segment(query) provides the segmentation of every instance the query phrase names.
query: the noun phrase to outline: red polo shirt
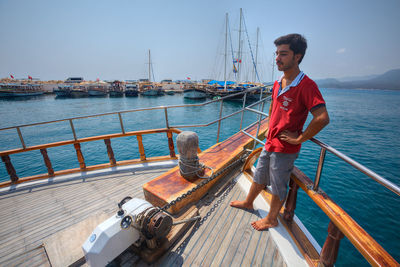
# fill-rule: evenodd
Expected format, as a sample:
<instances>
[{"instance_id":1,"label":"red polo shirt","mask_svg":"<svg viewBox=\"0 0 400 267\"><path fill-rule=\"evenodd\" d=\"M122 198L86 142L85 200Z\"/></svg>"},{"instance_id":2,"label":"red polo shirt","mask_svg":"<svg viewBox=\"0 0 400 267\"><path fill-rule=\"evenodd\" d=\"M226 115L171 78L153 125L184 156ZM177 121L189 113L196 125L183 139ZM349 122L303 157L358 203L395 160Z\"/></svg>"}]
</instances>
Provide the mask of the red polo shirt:
<instances>
[{"instance_id":1,"label":"red polo shirt","mask_svg":"<svg viewBox=\"0 0 400 267\"><path fill-rule=\"evenodd\" d=\"M315 82L313 81L301 72L291 85L283 90L278 96L281 84L277 81L274 83L272 96L273 100L273 105L271 115L269 122L269 130L265 147L268 152L296 153L300 151L301 145L293 145L279 139L278 137L279 133L285 130L301 133L309 112L314 108L321 105L325 105L325 102Z\"/></svg>"}]
</instances>

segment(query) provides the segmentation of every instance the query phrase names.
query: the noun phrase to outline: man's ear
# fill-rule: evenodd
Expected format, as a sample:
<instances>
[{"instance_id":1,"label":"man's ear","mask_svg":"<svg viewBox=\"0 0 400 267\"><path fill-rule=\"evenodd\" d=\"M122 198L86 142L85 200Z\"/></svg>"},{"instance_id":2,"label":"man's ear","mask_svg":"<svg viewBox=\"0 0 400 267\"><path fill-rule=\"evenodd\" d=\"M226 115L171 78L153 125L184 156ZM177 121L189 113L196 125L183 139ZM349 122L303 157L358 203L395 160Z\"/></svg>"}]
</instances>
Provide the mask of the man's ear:
<instances>
[{"instance_id":1,"label":"man's ear","mask_svg":"<svg viewBox=\"0 0 400 267\"><path fill-rule=\"evenodd\" d=\"M301 54L296 54L294 55L296 62L297 60L298 64L303 55Z\"/></svg>"}]
</instances>

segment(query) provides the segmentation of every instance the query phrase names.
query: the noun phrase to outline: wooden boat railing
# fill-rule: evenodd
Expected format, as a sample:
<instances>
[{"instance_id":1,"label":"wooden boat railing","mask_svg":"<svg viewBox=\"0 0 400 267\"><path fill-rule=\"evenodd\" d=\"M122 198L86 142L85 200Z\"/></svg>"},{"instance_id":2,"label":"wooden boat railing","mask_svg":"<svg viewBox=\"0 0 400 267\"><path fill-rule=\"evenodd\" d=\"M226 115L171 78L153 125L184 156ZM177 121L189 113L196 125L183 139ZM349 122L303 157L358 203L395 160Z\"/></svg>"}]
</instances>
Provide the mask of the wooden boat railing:
<instances>
[{"instance_id":1,"label":"wooden boat railing","mask_svg":"<svg viewBox=\"0 0 400 267\"><path fill-rule=\"evenodd\" d=\"M387 252L354 220L322 190L319 187L326 151L328 151L349 164L356 169L367 175L396 194L400 196L400 188L376 173L352 159L328 145L312 137L311 141L320 146L321 150L316 175L314 182L295 166L291 176L288 195L283 214L283 218L289 228L293 229L292 225L294 213L296 207L297 193L299 187L311 198L330 219L328 230L328 235L322 249L318 259L309 258L309 264L314 265L323 264L323 266L333 266L336 261L339 249L340 240L345 236L372 266L400 266L400 264ZM242 129L243 133L252 138L258 143L264 146L264 142L251 135ZM268 114L255 110L249 110L264 116L268 117ZM294 238L301 240L300 234ZM297 231L292 231L295 236ZM259 148L259 153L261 152L261 148ZM302 249L307 250L307 248Z\"/></svg>"},{"instance_id":2,"label":"wooden boat railing","mask_svg":"<svg viewBox=\"0 0 400 267\"><path fill-rule=\"evenodd\" d=\"M242 113L240 127L242 129L243 118L245 109L247 94L261 88L253 88L246 91L215 100L197 104L192 104L144 108L84 116L22 125L4 128L0 129L0 131L11 130L16 130L21 144L22 148L0 151L0 156L5 165L10 181L0 183L0 187L10 186L10 185L39 179L43 179L61 175L107 168L116 166L172 159L177 159L174 146L173 138L173 133L178 134L182 131L177 128L202 127L206 127L218 122L217 143L219 142L220 130L222 121L235 115ZM67 140L51 143L31 146L27 147L20 128L65 122L69 123L73 136L73 140ZM188 107L198 107L211 104L216 102L220 102L220 107L219 118L205 124L185 125L170 125L168 114L169 109ZM95 136L82 138L78 138L73 121L97 117L111 116L109 115L117 115L120 124L121 132L112 134ZM126 113L145 111L151 110L163 110L165 115L165 128L137 131L126 132L122 115ZM40 150L48 173L26 177L20 179L10 159L10 155L22 153L36 150ZM68 170L54 171L49 157L47 151L48 148L58 147L67 145L74 145L77 157L80 167ZM111 139L129 136L136 136L140 155L140 159L135 159L116 162L111 144ZM160 156L149 158L146 157L145 151L142 140L142 136L157 133L167 133L170 156ZM100 164L92 166L87 166L81 148L81 143L89 142L103 140L106 146L109 159L109 163ZM223 101L230 98L241 94L244 95L242 109L222 117ZM248 108L261 104L262 109L267 98L263 98L261 93L260 100L248 106Z\"/></svg>"},{"instance_id":3,"label":"wooden boat railing","mask_svg":"<svg viewBox=\"0 0 400 267\"><path fill-rule=\"evenodd\" d=\"M58 175L62 175L84 171L89 171L124 165L173 159L177 159L175 152L174 144L172 139L173 133L178 134L182 131L172 128L166 129L156 129L112 134L89 137L72 140L63 141L46 144L38 145L16 149L9 150L0 152L0 155L10 177L10 181L0 183L0 187L11 186L9 185L35 180L53 177ZM35 150L40 150L43 157L44 163L46 165L48 173L23 178L19 179L13 166L10 159L10 155ZM46 149L67 145L74 145L80 168L58 171L54 171ZM111 144L111 139L121 137L127 137L130 136L136 136L140 155L140 159L127 160L121 161L116 161ZM103 140L106 146L107 152L109 159L109 163L100 164L91 166L86 166L83 154L81 148L81 143L93 141L97 141L99 140ZM146 156L142 139L142 135L155 134L158 133L166 133L167 135L170 154L169 156L160 156L148 158Z\"/></svg>"}]
</instances>

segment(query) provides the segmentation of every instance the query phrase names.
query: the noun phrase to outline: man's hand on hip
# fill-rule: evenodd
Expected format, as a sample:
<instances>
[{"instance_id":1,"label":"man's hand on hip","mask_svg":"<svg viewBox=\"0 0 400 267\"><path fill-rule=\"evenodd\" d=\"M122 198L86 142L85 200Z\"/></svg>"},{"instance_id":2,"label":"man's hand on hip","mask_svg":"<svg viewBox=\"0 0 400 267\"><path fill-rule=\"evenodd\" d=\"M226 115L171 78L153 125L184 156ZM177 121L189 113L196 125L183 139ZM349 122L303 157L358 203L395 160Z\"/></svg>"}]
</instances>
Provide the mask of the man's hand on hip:
<instances>
[{"instance_id":1,"label":"man's hand on hip","mask_svg":"<svg viewBox=\"0 0 400 267\"><path fill-rule=\"evenodd\" d=\"M283 130L279 135L278 138L281 140L291 144L296 145L301 143L300 141L299 134L296 132L292 132L287 130Z\"/></svg>"}]
</instances>

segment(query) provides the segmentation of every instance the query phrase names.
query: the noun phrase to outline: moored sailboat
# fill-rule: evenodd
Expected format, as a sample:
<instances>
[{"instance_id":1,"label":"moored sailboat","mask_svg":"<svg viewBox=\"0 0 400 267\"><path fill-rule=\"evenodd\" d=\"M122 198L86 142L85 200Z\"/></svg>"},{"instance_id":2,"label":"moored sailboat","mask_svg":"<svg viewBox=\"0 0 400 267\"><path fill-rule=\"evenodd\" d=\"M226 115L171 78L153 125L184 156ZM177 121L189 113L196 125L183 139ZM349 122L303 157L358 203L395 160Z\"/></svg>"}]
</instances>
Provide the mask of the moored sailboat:
<instances>
[{"instance_id":1,"label":"moored sailboat","mask_svg":"<svg viewBox=\"0 0 400 267\"><path fill-rule=\"evenodd\" d=\"M149 48L148 54L148 58L149 62L148 63L149 67L148 68L148 72L149 76L148 79L143 79L139 81L139 91L141 95L146 96L159 96L164 94L162 88L151 81L152 74L152 70L151 53ZM154 71L153 73L153 81L154 79Z\"/></svg>"}]
</instances>

